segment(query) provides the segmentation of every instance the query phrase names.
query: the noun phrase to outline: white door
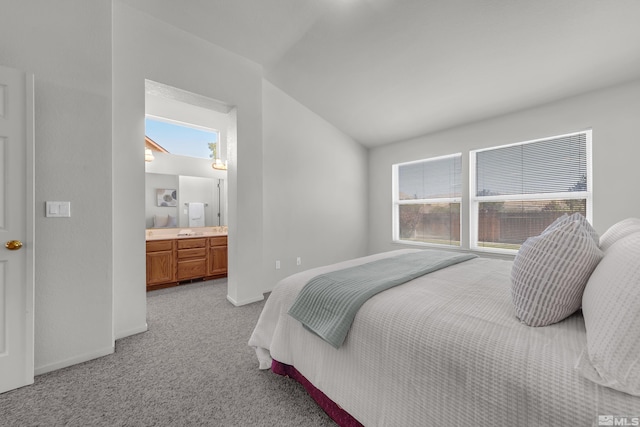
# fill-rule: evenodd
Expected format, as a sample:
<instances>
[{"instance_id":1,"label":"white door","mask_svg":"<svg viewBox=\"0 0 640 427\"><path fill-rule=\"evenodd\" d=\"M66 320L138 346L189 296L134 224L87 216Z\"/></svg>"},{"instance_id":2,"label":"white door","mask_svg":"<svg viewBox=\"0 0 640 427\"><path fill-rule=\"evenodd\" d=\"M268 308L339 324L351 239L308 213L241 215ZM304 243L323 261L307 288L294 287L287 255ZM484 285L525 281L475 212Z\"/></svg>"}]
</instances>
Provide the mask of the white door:
<instances>
[{"instance_id":1,"label":"white door","mask_svg":"<svg viewBox=\"0 0 640 427\"><path fill-rule=\"evenodd\" d=\"M34 226L33 113L33 75L0 66L0 342L0 393L33 383L34 373L34 262L33 252Z\"/></svg>"}]
</instances>

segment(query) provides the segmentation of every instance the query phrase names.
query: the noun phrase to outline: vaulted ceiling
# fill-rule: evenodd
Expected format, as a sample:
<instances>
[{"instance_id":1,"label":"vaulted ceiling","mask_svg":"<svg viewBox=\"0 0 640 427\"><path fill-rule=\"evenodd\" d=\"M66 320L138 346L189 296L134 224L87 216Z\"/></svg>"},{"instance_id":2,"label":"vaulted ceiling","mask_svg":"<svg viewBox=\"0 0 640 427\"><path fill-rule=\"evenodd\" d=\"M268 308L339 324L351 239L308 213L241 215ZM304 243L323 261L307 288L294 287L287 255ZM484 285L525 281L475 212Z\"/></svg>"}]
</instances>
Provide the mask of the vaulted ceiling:
<instances>
[{"instance_id":1,"label":"vaulted ceiling","mask_svg":"<svg viewBox=\"0 0 640 427\"><path fill-rule=\"evenodd\" d=\"M262 65L266 79L359 142L370 147L401 140L553 101L584 92L640 78L640 1L636 0L181 0L122 0L131 6Z\"/></svg>"}]
</instances>

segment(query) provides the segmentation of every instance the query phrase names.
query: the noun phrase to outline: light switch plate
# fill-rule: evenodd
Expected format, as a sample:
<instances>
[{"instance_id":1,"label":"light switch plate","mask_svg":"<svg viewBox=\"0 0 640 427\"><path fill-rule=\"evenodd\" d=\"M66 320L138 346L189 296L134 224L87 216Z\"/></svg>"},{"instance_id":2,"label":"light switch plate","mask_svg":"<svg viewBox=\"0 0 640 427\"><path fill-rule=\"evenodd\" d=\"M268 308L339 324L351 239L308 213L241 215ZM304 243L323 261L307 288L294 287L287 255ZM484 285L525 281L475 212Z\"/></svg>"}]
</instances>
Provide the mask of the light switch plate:
<instances>
[{"instance_id":1,"label":"light switch plate","mask_svg":"<svg viewBox=\"0 0 640 427\"><path fill-rule=\"evenodd\" d=\"M45 211L46 217L70 217L70 201L46 201L46 208L45 206L46 212Z\"/></svg>"}]
</instances>

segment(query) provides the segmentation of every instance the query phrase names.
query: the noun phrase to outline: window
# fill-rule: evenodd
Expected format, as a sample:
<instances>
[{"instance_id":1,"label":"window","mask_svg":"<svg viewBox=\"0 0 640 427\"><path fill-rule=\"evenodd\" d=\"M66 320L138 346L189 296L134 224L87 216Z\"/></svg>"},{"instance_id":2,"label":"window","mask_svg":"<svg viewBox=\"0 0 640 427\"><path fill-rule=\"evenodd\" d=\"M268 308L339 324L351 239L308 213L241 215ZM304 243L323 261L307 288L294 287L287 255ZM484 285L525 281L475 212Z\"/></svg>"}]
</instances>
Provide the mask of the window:
<instances>
[{"instance_id":1,"label":"window","mask_svg":"<svg viewBox=\"0 0 640 427\"><path fill-rule=\"evenodd\" d=\"M394 240L446 245L460 246L461 184L461 153L452 155L393 165L393 187L394 225L393 236Z\"/></svg>"},{"instance_id":2,"label":"window","mask_svg":"<svg viewBox=\"0 0 640 427\"><path fill-rule=\"evenodd\" d=\"M180 123L166 119L159 118L151 116L147 116L145 120L145 134L170 154L197 158L212 159L218 157L217 152L217 147L219 139L219 133L217 130L209 129L199 126L184 123Z\"/></svg>"},{"instance_id":3,"label":"window","mask_svg":"<svg viewBox=\"0 0 640 427\"><path fill-rule=\"evenodd\" d=\"M591 169L591 130L549 138L473 151L470 157L470 183L471 203L470 207L471 249L489 248L499 251L515 251L528 237L537 235L559 216L579 212L590 221L592 216Z\"/></svg>"}]
</instances>

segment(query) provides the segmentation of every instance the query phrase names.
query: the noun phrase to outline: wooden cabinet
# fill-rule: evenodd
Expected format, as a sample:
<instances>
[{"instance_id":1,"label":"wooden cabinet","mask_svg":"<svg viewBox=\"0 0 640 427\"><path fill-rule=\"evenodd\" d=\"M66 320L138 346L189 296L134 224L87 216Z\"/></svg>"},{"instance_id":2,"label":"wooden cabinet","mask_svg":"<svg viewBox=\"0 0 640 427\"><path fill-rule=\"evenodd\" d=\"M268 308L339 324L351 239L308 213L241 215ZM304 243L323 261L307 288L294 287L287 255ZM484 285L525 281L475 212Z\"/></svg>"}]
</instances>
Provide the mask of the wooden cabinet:
<instances>
[{"instance_id":1,"label":"wooden cabinet","mask_svg":"<svg viewBox=\"0 0 640 427\"><path fill-rule=\"evenodd\" d=\"M146 272L147 288L151 285L156 285L175 281L175 271L174 252L175 240L158 240L156 241L148 241L146 244Z\"/></svg>"},{"instance_id":2,"label":"wooden cabinet","mask_svg":"<svg viewBox=\"0 0 640 427\"><path fill-rule=\"evenodd\" d=\"M208 239L208 252L207 275L212 276L223 275L227 275L227 236L216 236Z\"/></svg>"},{"instance_id":3,"label":"wooden cabinet","mask_svg":"<svg viewBox=\"0 0 640 427\"><path fill-rule=\"evenodd\" d=\"M147 241L146 261L147 275L147 290L177 285L181 282L196 279L207 279L225 277L227 273L227 236L213 236L211 237L198 237Z\"/></svg>"}]
</instances>

